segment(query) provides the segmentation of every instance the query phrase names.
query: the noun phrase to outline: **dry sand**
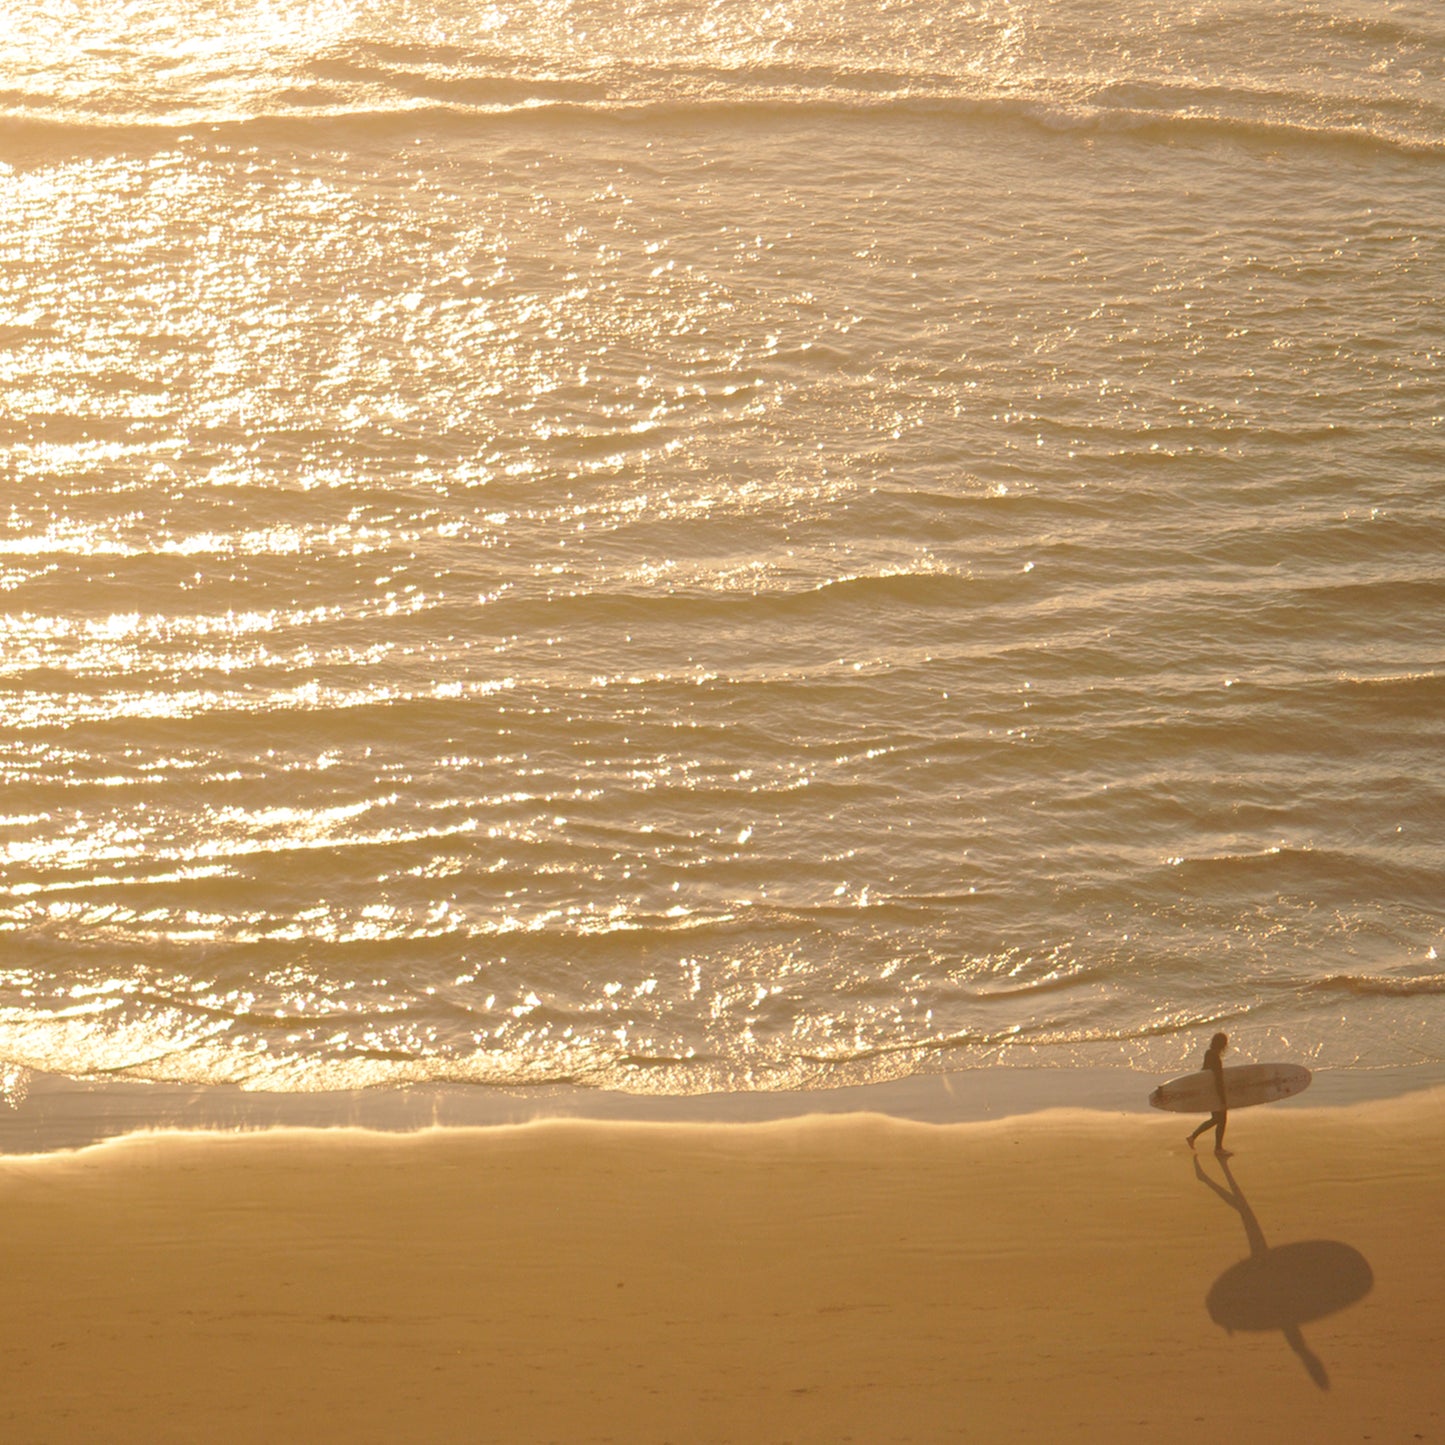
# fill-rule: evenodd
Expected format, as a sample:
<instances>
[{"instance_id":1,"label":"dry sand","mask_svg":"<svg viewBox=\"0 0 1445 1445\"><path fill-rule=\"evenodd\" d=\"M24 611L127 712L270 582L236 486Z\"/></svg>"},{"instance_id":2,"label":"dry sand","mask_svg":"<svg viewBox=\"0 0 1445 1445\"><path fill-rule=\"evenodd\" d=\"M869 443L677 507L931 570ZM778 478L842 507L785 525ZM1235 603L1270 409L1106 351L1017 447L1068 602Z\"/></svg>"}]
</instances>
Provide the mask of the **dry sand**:
<instances>
[{"instance_id":1,"label":"dry sand","mask_svg":"<svg viewBox=\"0 0 1445 1445\"><path fill-rule=\"evenodd\" d=\"M861 1115L750 1125L546 1124L401 1136L345 1131L137 1136L62 1156L0 1159L0 1250L6 1303L0 1315L0 1438L8 1442L947 1441L1445 1441L1445 1390L1438 1355L1445 1281L1445 1091L1341 1109L1255 1109L1232 1118L1229 1171L1184 1149L1185 1120L1077 1112L941 1127Z\"/></svg>"}]
</instances>

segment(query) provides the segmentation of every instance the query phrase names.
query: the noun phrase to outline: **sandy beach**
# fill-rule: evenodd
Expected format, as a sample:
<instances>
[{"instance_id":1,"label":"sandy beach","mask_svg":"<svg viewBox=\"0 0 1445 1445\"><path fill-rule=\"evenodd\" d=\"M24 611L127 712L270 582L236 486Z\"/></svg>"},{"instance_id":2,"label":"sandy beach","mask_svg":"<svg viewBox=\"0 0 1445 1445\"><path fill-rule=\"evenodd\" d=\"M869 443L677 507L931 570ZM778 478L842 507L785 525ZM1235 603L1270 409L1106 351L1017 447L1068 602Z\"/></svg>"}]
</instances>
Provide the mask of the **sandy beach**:
<instances>
[{"instance_id":1,"label":"sandy beach","mask_svg":"<svg viewBox=\"0 0 1445 1445\"><path fill-rule=\"evenodd\" d=\"M301 1441L1410 1441L1445 1439L1436 1347L1445 1293L1444 1091L1338 1108L1251 1109L1231 1119L1232 1160L1189 1156L1180 1119L1069 1112L940 1127L864 1114L742 1125L565 1122L394 1135L348 1130L134 1135L73 1153L0 1159L6 1309L0 1315L0 1434L12 1442Z\"/></svg>"}]
</instances>

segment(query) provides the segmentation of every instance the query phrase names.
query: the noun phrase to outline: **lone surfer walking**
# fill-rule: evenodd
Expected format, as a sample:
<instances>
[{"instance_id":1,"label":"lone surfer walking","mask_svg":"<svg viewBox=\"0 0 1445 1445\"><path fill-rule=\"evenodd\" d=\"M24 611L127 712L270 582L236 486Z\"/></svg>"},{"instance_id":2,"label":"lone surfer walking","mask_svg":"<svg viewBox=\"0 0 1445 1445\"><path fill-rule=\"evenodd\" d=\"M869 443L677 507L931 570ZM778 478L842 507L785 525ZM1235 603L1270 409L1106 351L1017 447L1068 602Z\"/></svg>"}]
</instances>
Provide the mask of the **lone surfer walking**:
<instances>
[{"instance_id":1,"label":"lone surfer walking","mask_svg":"<svg viewBox=\"0 0 1445 1445\"><path fill-rule=\"evenodd\" d=\"M1219 1106L1208 1119L1187 1136L1187 1141L1192 1151L1195 1147L1195 1140L1213 1126L1216 1132L1215 1152L1218 1156L1227 1154L1223 1147L1227 1116L1227 1102L1222 1059L1228 1047L1227 1035L1218 1031L1212 1039L1203 1061L1203 1069L1213 1074L1218 1092Z\"/></svg>"}]
</instances>

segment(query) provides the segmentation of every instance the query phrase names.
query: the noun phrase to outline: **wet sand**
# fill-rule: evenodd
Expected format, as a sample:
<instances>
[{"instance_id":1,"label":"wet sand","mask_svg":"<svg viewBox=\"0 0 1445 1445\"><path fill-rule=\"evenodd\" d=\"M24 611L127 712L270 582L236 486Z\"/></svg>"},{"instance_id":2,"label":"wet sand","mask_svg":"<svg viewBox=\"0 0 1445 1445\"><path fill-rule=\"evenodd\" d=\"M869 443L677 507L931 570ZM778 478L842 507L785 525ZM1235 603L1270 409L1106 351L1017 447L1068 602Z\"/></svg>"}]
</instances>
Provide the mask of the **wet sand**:
<instances>
[{"instance_id":1,"label":"wet sand","mask_svg":"<svg viewBox=\"0 0 1445 1445\"><path fill-rule=\"evenodd\" d=\"M1444 1090L1346 1107L1242 1110L1231 1121L1232 1160L1188 1154L1184 1119L1070 1111L941 1127L863 1114L741 1125L566 1121L403 1135L344 1130L134 1136L66 1154L0 1159L0 1254L7 1306L0 1314L0 1436L9 1441L1006 1441L1407 1441L1445 1439L1436 1342L1445 1302Z\"/></svg>"}]
</instances>

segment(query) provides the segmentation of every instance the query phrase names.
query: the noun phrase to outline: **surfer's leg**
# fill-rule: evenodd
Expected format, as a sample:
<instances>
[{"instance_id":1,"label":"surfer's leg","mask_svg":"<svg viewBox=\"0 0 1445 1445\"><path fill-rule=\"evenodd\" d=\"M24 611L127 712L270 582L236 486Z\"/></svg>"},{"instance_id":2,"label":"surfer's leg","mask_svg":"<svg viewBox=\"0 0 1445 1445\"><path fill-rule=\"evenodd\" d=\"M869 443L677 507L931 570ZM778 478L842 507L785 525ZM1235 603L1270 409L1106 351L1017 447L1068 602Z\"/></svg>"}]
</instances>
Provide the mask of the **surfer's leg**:
<instances>
[{"instance_id":1,"label":"surfer's leg","mask_svg":"<svg viewBox=\"0 0 1445 1445\"><path fill-rule=\"evenodd\" d=\"M1215 1117L1212 1115L1200 1125L1191 1133L1187 1137L1187 1142L1192 1150L1193 1149L1197 1138L1215 1124Z\"/></svg>"},{"instance_id":2,"label":"surfer's leg","mask_svg":"<svg viewBox=\"0 0 1445 1445\"><path fill-rule=\"evenodd\" d=\"M1224 1153L1224 1138L1227 1119L1227 1111L1222 1111L1214 1114L1209 1122L1214 1124L1216 1133L1215 1153Z\"/></svg>"}]
</instances>

